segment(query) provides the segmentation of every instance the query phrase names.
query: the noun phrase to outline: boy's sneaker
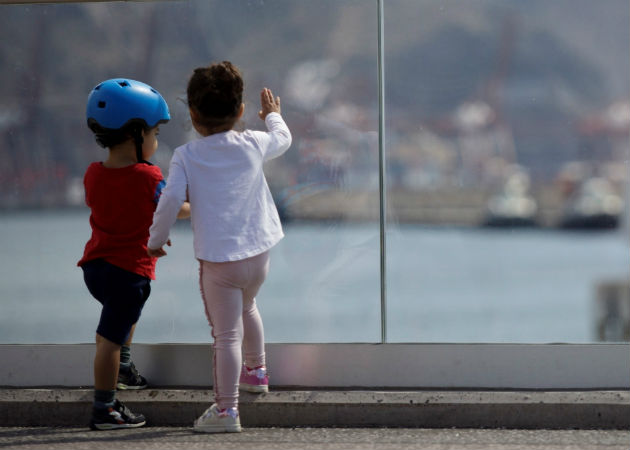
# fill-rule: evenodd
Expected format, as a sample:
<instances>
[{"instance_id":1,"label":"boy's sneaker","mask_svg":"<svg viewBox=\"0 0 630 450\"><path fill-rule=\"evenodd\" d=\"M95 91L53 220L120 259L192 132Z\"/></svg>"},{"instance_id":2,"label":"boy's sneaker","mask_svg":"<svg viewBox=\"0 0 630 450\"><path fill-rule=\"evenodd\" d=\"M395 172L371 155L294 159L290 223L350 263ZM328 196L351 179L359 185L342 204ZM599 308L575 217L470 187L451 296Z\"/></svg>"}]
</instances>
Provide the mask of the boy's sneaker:
<instances>
[{"instance_id":1,"label":"boy's sneaker","mask_svg":"<svg viewBox=\"0 0 630 450\"><path fill-rule=\"evenodd\" d=\"M147 380L142 376L138 372L135 366L132 362L127 370L121 366L119 370L117 385L117 389L122 390L136 390L145 389L147 386Z\"/></svg>"},{"instance_id":2,"label":"boy's sneaker","mask_svg":"<svg viewBox=\"0 0 630 450\"><path fill-rule=\"evenodd\" d=\"M249 369L243 364L240 377L239 386L240 389L248 392L257 393L267 393L269 390L268 386L269 384L269 378L265 366L254 369Z\"/></svg>"},{"instance_id":3,"label":"boy's sneaker","mask_svg":"<svg viewBox=\"0 0 630 450\"><path fill-rule=\"evenodd\" d=\"M237 408L229 408L222 410L219 409L217 404L214 404L209 408L194 422L193 429L195 432L208 433L235 432L241 432L241 427L239 415Z\"/></svg>"},{"instance_id":4,"label":"boy's sneaker","mask_svg":"<svg viewBox=\"0 0 630 450\"><path fill-rule=\"evenodd\" d=\"M114 406L104 409L93 408L90 426L91 430L108 430L126 428L135 428L143 426L146 422L145 417L141 414L134 414L118 400L115 400Z\"/></svg>"}]
</instances>

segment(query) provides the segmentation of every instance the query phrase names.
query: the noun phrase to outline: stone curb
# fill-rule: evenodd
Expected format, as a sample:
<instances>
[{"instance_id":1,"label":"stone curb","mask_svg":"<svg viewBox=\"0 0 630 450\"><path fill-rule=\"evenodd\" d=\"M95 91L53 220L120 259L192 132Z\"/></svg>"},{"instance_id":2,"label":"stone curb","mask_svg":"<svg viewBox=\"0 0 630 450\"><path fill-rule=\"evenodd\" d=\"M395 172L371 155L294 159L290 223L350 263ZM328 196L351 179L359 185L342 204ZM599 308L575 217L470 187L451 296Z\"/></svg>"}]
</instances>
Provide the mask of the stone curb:
<instances>
[{"instance_id":1,"label":"stone curb","mask_svg":"<svg viewBox=\"0 0 630 450\"><path fill-rule=\"evenodd\" d=\"M247 427L380 427L555 429L630 429L630 391L390 391L368 390L274 390L267 394L257 395L242 393L240 400L241 423ZM0 422L5 426L77 426L89 421L93 390L80 388L0 389ZM118 396L131 410L145 414L149 426L189 426L211 403L214 395L207 389L152 389L140 391L121 391Z\"/></svg>"}]
</instances>

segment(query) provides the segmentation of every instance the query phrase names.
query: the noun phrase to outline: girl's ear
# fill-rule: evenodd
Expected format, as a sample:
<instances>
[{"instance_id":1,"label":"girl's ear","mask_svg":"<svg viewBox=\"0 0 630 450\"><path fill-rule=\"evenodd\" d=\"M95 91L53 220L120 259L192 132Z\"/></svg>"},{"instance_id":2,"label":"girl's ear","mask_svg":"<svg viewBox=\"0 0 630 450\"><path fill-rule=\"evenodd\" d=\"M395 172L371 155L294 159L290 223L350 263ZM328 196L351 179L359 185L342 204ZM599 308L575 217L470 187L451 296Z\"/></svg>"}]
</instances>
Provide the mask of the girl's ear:
<instances>
[{"instance_id":1,"label":"girl's ear","mask_svg":"<svg viewBox=\"0 0 630 450\"><path fill-rule=\"evenodd\" d=\"M239 111L237 115L237 120L241 118L243 116L245 107L244 103L241 103L241 105Z\"/></svg>"}]
</instances>

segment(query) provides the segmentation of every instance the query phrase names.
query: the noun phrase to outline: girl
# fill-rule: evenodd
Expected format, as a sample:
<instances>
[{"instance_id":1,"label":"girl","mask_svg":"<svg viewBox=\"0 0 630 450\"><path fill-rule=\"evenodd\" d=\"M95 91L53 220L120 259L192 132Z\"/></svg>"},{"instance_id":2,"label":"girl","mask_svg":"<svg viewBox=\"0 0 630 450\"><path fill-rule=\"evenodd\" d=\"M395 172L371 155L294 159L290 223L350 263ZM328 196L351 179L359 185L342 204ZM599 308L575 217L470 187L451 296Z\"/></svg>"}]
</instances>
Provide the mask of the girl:
<instances>
[{"instance_id":1,"label":"girl","mask_svg":"<svg viewBox=\"0 0 630 450\"><path fill-rule=\"evenodd\" d=\"M291 134L281 116L280 99L265 87L261 92L259 117L265 121L268 132L254 131L235 132L232 128L243 115L243 80L239 70L228 61L194 70L187 87L188 106L194 128L202 137L176 149L171 161L167 183L155 213L148 246L149 255L159 257L166 255L163 246L169 241L168 231L175 221L180 206L186 201L190 202L195 256L200 261L200 281L202 297L214 340L214 384L215 402L194 424L194 430L202 432L241 432L238 410L238 388L254 392L268 392L268 378L266 373L263 324L254 299L265 278L269 267L269 251L283 236L280 220L263 172L263 163L284 153L291 144Z\"/></svg>"}]
</instances>

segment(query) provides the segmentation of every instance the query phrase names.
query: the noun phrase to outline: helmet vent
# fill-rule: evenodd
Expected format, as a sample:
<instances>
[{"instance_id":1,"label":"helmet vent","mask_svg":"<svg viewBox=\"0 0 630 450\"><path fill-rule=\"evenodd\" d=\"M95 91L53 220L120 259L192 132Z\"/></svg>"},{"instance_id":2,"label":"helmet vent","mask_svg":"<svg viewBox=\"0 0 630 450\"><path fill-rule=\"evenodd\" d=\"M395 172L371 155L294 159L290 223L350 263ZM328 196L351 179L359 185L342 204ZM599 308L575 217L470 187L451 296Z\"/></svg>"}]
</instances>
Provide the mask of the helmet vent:
<instances>
[{"instance_id":1,"label":"helmet vent","mask_svg":"<svg viewBox=\"0 0 630 450\"><path fill-rule=\"evenodd\" d=\"M126 81L122 81L118 83L121 87L128 87L131 85Z\"/></svg>"},{"instance_id":2,"label":"helmet vent","mask_svg":"<svg viewBox=\"0 0 630 450\"><path fill-rule=\"evenodd\" d=\"M106 106L106 102L104 101L99 101L98 104L98 108L105 108Z\"/></svg>"}]
</instances>

